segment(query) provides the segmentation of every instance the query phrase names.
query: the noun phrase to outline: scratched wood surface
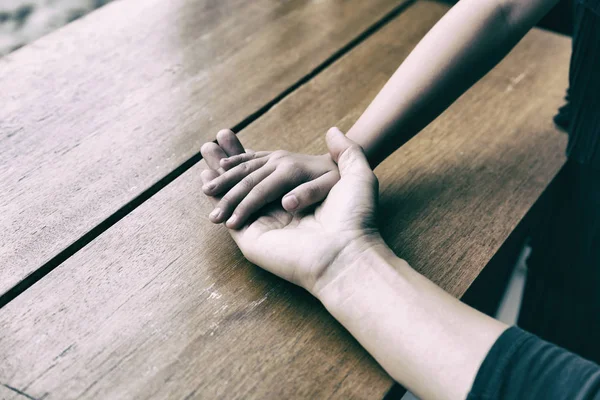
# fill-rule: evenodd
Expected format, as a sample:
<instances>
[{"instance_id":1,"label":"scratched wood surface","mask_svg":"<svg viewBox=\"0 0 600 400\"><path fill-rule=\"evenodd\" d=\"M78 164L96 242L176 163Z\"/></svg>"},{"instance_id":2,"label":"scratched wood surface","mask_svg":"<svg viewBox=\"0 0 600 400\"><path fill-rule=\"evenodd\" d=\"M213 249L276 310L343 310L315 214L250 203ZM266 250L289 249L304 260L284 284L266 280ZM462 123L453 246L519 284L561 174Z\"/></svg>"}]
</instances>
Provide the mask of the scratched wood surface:
<instances>
[{"instance_id":1,"label":"scratched wood surface","mask_svg":"<svg viewBox=\"0 0 600 400\"><path fill-rule=\"evenodd\" d=\"M290 398L381 398L393 382L360 347L309 295L246 262L222 227L210 225L206 217L211 208L200 192L201 163L191 169L1 310L0 319L0 381L33 396L48 399L77 398ZM569 39L536 29L532 31L507 59L441 117L380 166L382 230L389 244L415 267L457 297L462 294L536 200L563 163L564 136L554 129L550 120L565 90L570 46ZM241 140L254 149L285 149L314 153L324 152L323 133L333 124L347 130L414 45L448 8L437 3L419 2L240 133Z\"/></svg>"},{"instance_id":2,"label":"scratched wood surface","mask_svg":"<svg viewBox=\"0 0 600 400\"><path fill-rule=\"evenodd\" d=\"M212 0L128 0L113 3L58 31L0 60L0 237L0 295L48 261L197 152L201 144L213 136L217 129L237 124L288 88L405 0L344 1Z\"/></svg>"}]
</instances>

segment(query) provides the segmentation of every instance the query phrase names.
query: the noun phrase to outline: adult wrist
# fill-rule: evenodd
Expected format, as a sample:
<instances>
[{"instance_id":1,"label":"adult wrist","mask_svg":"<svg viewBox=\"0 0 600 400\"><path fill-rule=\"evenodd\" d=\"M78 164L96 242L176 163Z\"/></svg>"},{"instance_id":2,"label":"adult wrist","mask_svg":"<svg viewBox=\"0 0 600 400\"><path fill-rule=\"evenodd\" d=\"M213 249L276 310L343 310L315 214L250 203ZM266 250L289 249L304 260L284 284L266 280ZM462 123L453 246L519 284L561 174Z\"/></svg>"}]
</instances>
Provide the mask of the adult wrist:
<instances>
[{"instance_id":1,"label":"adult wrist","mask_svg":"<svg viewBox=\"0 0 600 400\"><path fill-rule=\"evenodd\" d=\"M365 236L349 244L330 266L316 281L311 291L327 308L335 306L340 300L354 292L354 287L369 276L376 275L386 276L391 279L405 280L404 274L405 268L410 268L406 262L396 256L379 235Z\"/></svg>"}]
</instances>

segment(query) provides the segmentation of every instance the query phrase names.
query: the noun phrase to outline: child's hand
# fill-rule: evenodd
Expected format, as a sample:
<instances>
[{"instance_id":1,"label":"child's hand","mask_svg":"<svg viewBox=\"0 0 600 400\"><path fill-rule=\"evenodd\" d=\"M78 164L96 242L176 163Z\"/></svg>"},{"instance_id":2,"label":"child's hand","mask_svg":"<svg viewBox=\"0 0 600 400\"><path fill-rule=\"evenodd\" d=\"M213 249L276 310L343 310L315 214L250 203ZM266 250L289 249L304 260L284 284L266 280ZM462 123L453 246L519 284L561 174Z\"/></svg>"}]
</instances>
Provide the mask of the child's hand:
<instances>
[{"instance_id":1,"label":"child's hand","mask_svg":"<svg viewBox=\"0 0 600 400\"><path fill-rule=\"evenodd\" d=\"M211 196L224 195L209 217L212 222L219 223L226 221L226 227L234 229L241 227L250 216L264 206L282 196L282 206L288 211L300 210L323 200L340 178L337 166L328 154L316 156L291 153L283 151L266 152L248 152L221 159L220 166L224 172L203 186L204 193Z\"/></svg>"}]
</instances>

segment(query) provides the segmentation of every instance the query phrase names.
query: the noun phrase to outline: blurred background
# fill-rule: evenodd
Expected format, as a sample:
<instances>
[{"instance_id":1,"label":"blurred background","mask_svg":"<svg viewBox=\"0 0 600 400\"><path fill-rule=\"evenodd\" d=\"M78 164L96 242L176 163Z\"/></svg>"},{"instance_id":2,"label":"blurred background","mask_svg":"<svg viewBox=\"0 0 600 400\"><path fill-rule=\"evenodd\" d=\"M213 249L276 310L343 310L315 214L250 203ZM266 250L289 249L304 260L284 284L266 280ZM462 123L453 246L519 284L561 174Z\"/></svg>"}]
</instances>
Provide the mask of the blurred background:
<instances>
[{"instance_id":1,"label":"blurred background","mask_svg":"<svg viewBox=\"0 0 600 400\"><path fill-rule=\"evenodd\" d=\"M113 0L0 0L0 57L82 16ZM541 21L540 26L562 33L570 35L572 30L571 12L573 0L562 0L556 8ZM448 4L456 1L446 0Z\"/></svg>"},{"instance_id":2,"label":"blurred background","mask_svg":"<svg viewBox=\"0 0 600 400\"><path fill-rule=\"evenodd\" d=\"M64 25L111 1L112 0L0 0L0 57Z\"/></svg>"}]
</instances>

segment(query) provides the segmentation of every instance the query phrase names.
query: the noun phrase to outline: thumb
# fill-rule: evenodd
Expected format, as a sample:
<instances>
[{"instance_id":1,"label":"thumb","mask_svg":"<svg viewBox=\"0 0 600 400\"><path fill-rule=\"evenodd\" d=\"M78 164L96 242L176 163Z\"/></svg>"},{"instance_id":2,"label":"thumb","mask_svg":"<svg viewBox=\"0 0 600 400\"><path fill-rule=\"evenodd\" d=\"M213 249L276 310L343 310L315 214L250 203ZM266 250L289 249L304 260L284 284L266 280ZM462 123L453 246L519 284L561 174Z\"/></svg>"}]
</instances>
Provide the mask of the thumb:
<instances>
[{"instance_id":1,"label":"thumb","mask_svg":"<svg viewBox=\"0 0 600 400\"><path fill-rule=\"evenodd\" d=\"M348 138L337 128L334 127L329 129L326 135L326 140L329 151L332 158L338 165L339 170L342 177L347 174L352 173L364 174L365 173L371 173L372 171L365 155L361 147L357 144Z\"/></svg>"}]
</instances>

